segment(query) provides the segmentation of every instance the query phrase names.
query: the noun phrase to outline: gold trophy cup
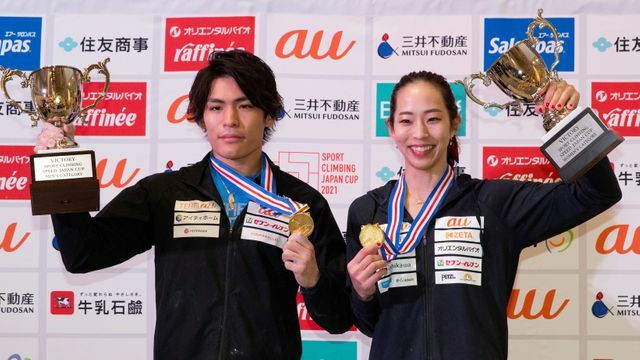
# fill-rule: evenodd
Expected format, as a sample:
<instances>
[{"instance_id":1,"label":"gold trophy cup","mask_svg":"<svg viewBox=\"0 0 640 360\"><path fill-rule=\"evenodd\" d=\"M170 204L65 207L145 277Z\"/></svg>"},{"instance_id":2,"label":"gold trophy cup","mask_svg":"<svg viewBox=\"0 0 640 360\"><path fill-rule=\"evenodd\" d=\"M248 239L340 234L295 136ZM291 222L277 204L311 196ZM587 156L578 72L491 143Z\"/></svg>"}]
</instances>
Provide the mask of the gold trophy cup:
<instances>
[{"instance_id":1,"label":"gold trophy cup","mask_svg":"<svg viewBox=\"0 0 640 360\"><path fill-rule=\"evenodd\" d=\"M559 78L555 69L559 62L559 54L562 50L561 43L556 29L550 22L542 17L542 9L538 9L538 15L528 27L526 39L517 43L491 65L485 74L475 73L456 83L463 85L469 99L486 108L497 108L503 110L511 106L517 114L522 114L522 103L534 103L539 106L543 101L546 89L550 82ZM541 150L557 170L561 178L566 182L573 181L582 175L624 140L613 131L604 126L592 109L578 106L574 111L560 110L550 110L543 106L543 126L547 133L542 139L543 143ZM554 53L555 59L549 70L535 47L539 40L532 34L536 26L549 28L557 41ZM474 80L481 80L486 87L495 82L499 89L513 100L503 104L482 101L473 94Z\"/></svg>"},{"instance_id":2,"label":"gold trophy cup","mask_svg":"<svg viewBox=\"0 0 640 360\"><path fill-rule=\"evenodd\" d=\"M78 117L85 123L86 111L94 107L106 95L110 80L110 75L106 65L111 59L107 58L102 62L90 65L83 72L74 67L57 65L40 68L27 76L20 70L0 68L2 75L1 84L2 90L8 102L30 117L34 128L42 120L62 129L64 125L72 122ZM95 153L91 150L79 150L76 142L63 131L64 136L49 149L37 151L30 159L32 181L30 187L32 214L36 215L94 211L99 209L99 184L95 169ZM92 104L82 108L83 93L82 84L90 81L89 72L96 70L105 76L105 84L101 94ZM22 88L30 88L35 111L25 109L8 94L6 83L12 80L14 75L20 78Z\"/></svg>"}]
</instances>

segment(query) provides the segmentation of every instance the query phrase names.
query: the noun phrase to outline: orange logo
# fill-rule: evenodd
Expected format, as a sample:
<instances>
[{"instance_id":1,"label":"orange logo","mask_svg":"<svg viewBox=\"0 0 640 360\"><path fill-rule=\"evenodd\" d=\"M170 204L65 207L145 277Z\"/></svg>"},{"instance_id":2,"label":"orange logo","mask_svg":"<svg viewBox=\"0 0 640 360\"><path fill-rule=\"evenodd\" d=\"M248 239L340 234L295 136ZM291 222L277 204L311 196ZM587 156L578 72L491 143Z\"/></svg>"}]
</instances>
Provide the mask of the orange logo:
<instances>
[{"instance_id":1,"label":"orange logo","mask_svg":"<svg viewBox=\"0 0 640 360\"><path fill-rule=\"evenodd\" d=\"M328 49L321 55L322 39L324 34L323 30L318 31L314 34L309 47L305 53L305 45L307 41L308 30L299 29L290 31L284 34L278 41L275 51L276 56L280 58L288 58L292 56L301 59L309 57L318 60L328 57L334 60L338 60L344 57L352 48L356 42L352 40L341 53L339 49L342 38L343 31L336 32L332 37ZM290 51L286 52L285 47L293 40L293 46Z\"/></svg>"},{"instance_id":2,"label":"orange logo","mask_svg":"<svg viewBox=\"0 0 640 360\"><path fill-rule=\"evenodd\" d=\"M26 232L21 239L17 244L13 245L12 244L14 237L17 224L16 222L10 224L7 228L3 239L0 243L0 250L3 250L8 253L14 252L21 247L30 235L30 232Z\"/></svg>"},{"instance_id":3,"label":"orange logo","mask_svg":"<svg viewBox=\"0 0 640 360\"><path fill-rule=\"evenodd\" d=\"M172 124L177 124L189 119L188 118L189 114L185 111L185 113L178 118L178 109L184 104L186 109L186 104L188 101L188 95L182 95L174 100L170 106L167 113L167 121Z\"/></svg>"},{"instance_id":4,"label":"orange logo","mask_svg":"<svg viewBox=\"0 0 640 360\"><path fill-rule=\"evenodd\" d=\"M453 218L448 219L447 224L448 227L465 227L471 225L471 221L468 217L464 218L457 218L453 217Z\"/></svg>"},{"instance_id":5,"label":"orange logo","mask_svg":"<svg viewBox=\"0 0 640 360\"><path fill-rule=\"evenodd\" d=\"M117 164L111 180L106 179L105 175L105 171L107 166L108 160L106 159L102 159L97 163L96 168L96 173L100 184L100 188L105 188L111 186L118 188L123 188L129 185L137 174L138 174L141 168L135 168L130 176L125 180L123 180L125 176L124 174L127 163L127 159L121 159Z\"/></svg>"},{"instance_id":6,"label":"orange logo","mask_svg":"<svg viewBox=\"0 0 640 360\"><path fill-rule=\"evenodd\" d=\"M625 248L625 244L628 237L629 229L628 223L623 225L613 225L603 230L596 242L596 251L599 253L604 255L616 252L620 254L626 254L630 252L640 255L640 226L635 228L633 238L627 248ZM611 234L616 239L607 248L607 240Z\"/></svg>"},{"instance_id":7,"label":"orange logo","mask_svg":"<svg viewBox=\"0 0 640 360\"><path fill-rule=\"evenodd\" d=\"M519 312L516 312L516 306L518 302L520 294L520 289L513 289L507 308L507 316L511 319L516 319L522 317L529 320L534 320L542 317L548 320L556 318L564 309L569 302L569 299L565 299L554 313L553 308L556 293L556 289L551 290L546 293L543 303L539 311L534 314L533 306L536 295L536 290L534 289L530 290L525 296L522 306Z\"/></svg>"}]
</instances>

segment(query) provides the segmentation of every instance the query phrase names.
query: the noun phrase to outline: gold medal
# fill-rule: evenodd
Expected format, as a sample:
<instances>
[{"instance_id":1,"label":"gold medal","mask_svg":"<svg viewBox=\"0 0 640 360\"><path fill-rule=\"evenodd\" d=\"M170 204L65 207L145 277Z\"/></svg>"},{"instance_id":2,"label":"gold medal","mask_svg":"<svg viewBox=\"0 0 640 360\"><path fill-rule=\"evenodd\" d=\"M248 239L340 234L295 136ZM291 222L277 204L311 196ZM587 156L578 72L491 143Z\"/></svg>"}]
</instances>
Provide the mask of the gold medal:
<instances>
[{"instance_id":1,"label":"gold medal","mask_svg":"<svg viewBox=\"0 0 640 360\"><path fill-rule=\"evenodd\" d=\"M381 246L385 238L384 233L378 223L374 224L370 224L362 225L359 236L359 240L362 246L365 247L370 244L374 244L379 247Z\"/></svg>"},{"instance_id":2,"label":"gold medal","mask_svg":"<svg viewBox=\"0 0 640 360\"><path fill-rule=\"evenodd\" d=\"M314 223L312 218L307 211L310 209L308 205L304 205L303 207L291 215L288 226L290 234L299 233L303 235L308 238L312 233L314 229Z\"/></svg>"}]
</instances>

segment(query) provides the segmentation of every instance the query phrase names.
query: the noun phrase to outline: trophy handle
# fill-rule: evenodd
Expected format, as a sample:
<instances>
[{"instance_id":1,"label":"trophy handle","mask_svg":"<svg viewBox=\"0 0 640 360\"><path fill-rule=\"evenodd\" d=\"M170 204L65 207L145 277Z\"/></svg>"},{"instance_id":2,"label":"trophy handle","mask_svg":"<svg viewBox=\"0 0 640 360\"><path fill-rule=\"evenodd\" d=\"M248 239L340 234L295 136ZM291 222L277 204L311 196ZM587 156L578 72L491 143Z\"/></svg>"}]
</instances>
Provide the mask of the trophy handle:
<instances>
[{"instance_id":1,"label":"trophy handle","mask_svg":"<svg viewBox=\"0 0 640 360\"><path fill-rule=\"evenodd\" d=\"M554 53L555 60L554 61L549 69L552 78L559 79L557 73L555 69L559 62L559 54L562 50L562 47L557 30L550 22L542 17L543 9L538 9L538 16L529 25L527 31L527 35L530 42L534 45L538 43L538 39L534 36L533 31L536 26L540 28L547 27L551 30L556 42Z\"/></svg>"},{"instance_id":2,"label":"trophy handle","mask_svg":"<svg viewBox=\"0 0 640 360\"><path fill-rule=\"evenodd\" d=\"M492 84L492 79L482 72L477 72L479 73L474 73L467 77L465 77L463 81L457 80L454 82L463 86L467 95L471 100L480 105L485 109L490 108L497 108L503 110L510 106L520 106L520 102L516 101L512 101L507 103L501 104L494 102L485 102L476 97L473 93L472 90L475 85L472 81L479 79L483 81L483 84L487 87Z\"/></svg>"},{"instance_id":3,"label":"trophy handle","mask_svg":"<svg viewBox=\"0 0 640 360\"><path fill-rule=\"evenodd\" d=\"M6 69L0 66L2 73L1 87L5 97L9 103L19 109L20 111L29 115L32 121L32 127L36 126L39 119L38 115L34 111L28 110L24 108L16 101L9 95L6 86L7 82L13 80L13 74L21 78L21 84L22 88L29 88L29 79L22 71L18 70Z\"/></svg>"},{"instance_id":4,"label":"trophy handle","mask_svg":"<svg viewBox=\"0 0 640 360\"><path fill-rule=\"evenodd\" d=\"M107 57L103 62L99 62L95 64L92 64L84 70L82 77L82 82L90 82L91 80L89 73L94 70L98 70L98 73L105 75L105 83L102 92L95 101L91 104L83 108L79 112L79 116L83 124L86 124L86 112L87 110L95 108L100 100L101 100L106 96L108 88L110 84L110 74L106 66L106 65L111 59Z\"/></svg>"}]
</instances>

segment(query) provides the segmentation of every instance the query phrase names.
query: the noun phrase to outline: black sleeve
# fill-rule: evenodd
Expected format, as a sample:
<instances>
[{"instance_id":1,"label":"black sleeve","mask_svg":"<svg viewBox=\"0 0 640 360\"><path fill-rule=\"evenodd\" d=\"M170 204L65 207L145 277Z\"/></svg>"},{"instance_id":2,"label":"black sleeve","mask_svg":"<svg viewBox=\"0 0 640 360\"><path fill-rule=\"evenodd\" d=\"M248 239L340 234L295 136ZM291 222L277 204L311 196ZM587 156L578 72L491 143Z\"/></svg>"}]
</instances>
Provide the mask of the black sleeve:
<instances>
[{"instance_id":1,"label":"black sleeve","mask_svg":"<svg viewBox=\"0 0 640 360\"><path fill-rule=\"evenodd\" d=\"M147 193L141 184L142 181L137 184L124 190L93 218L87 213L80 213L52 215L52 220L60 251L65 268L71 273L82 273L105 268L122 263L130 258L151 248L152 244L152 231Z\"/></svg>"},{"instance_id":2,"label":"black sleeve","mask_svg":"<svg viewBox=\"0 0 640 360\"><path fill-rule=\"evenodd\" d=\"M330 333L334 334L343 333L350 329L352 325L348 295L345 289L346 268L345 263L345 243L327 202L323 197L319 205L312 206L311 213L315 223L315 229L310 240L314 245L317 263L320 273L320 278L315 287L307 289L301 287L301 292L303 296L307 310L315 322Z\"/></svg>"},{"instance_id":3,"label":"black sleeve","mask_svg":"<svg viewBox=\"0 0 640 360\"><path fill-rule=\"evenodd\" d=\"M366 195L352 202L349 209L346 235L347 251L347 262L350 262L362 248L359 239L359 234L361 225L368 224L373 222L373 216L367 214L372 214L375 207L374 201ZM351 279L347 276L347 287L350 294L351 303L351 307L356 327L365 335L372 337L380 313L379 298L378 290L371 301L362 301L352 287Z\"/></svg>"},{"instance_id":4,"label":"black sleeve","mask_svg":"<svg viewBox=\"0 0 640 360\"><path fill-rule=\"evenodd\" d=\"M582 177L573 183L562 183L546 184L529 182L507 181L487 181L480 192L480 201L486 204L496 212L514 232L513 240L517 247L521 249L556 235L588 220L607 209L621 199L621 191L609 161L606 157L598 163Z\"/></svg>"}]
</instances>

